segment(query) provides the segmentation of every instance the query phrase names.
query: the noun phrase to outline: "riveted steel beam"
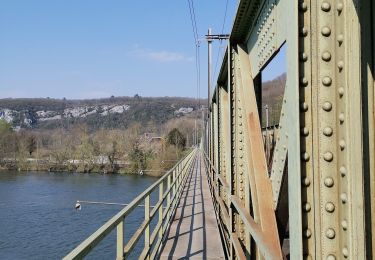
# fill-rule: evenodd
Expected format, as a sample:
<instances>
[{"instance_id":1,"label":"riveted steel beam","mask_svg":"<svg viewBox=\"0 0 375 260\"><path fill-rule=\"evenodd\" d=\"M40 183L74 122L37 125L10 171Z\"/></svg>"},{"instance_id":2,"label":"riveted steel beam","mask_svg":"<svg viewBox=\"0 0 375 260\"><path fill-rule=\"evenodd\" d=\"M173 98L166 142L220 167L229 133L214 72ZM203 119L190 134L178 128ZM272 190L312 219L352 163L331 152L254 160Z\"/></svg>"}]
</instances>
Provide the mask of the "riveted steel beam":
<instances>
[{"instance_id":1,"label":"riveted steel beam","mask_svg":"<svg viewBox=\"0 0 375 260\"><path fill-rule=\"evenodd\" d=\"M235 108L236 114L236 129L235 133L237 137L236 158L238 163L235 172L238 176L239 180L239 190L236 194L240 201L246 205L246 197L250 198L248 203L251 203L254 218L260 225L263 232L267 237L274 250L279 252L281 258L281 251L275 216L272 205L272 191L271 184L268 177L267 165L262 140L259 117L254 88L253 80L251 76L250 64L246 50L238 44L235 49L235 64L236 86L237 95L234 100L236 104ZM243 183L250 187L249 194L245 194Z\"/></svg>"},{"instance_id":2,"label":"riveted steel beam","mask_svg":"<svg viewBox=\"0 0 375 260\"><path fill-rule=\"evenodd\" d=\"M279 215L289 219L290 249L290 259L338 259L347 258L358 259L373 258L375 245L375 125L374 89L375 59L375 3L369 0L241 0L229 42L234 47L228 47L218 81L222 85L227 84L228 104L224 104L219 88L216 98L218 103L217 114L219 137L219 176L224 169L220 164L229 163L229 170L225 165L225 175L229 188L228 195L236 200L239 205L247 210L256 223L273 223L267 214L263 214L262 210L267 200L259 192L258 171L254 171L264 155L263 144L259 144L257 157L254 153L254 137L260 130L257 101L248 91L254 91L254 79L260 79L261 73L283 44L286 43L287 68L287 80L281 115L279 134L276 143L271 172L272 190L276 210L282 182L287 179L289 216ZM259 250L249 250L248 237L240 232L245 228L237 211L229 203L229 240L237 244L231 247L231 258L238 254L238 241L247 251L246 257L260 258ZM243 115L252 110L252 120ZM220 151L229 151L228 155L221 155ZM248 178L242 178L247 173Z\"/></svg>"},{"instance_id":3,"label":"riveted steel beam","mask_svg":"<svg viewBox=\"0 0 375 260\"><path fill-rule=\"evenodd\" d=\"M287 160L287 137L286 126L288 122L287 117L285 114L285 109L283 105L280 116L280 121L277 135L276 139L276 143L273 154L272 161L271 175L270 177L272 185L273 199L274 208L276 211L278 203L280 194L281 187L283 182L285 168Z\"/></svg>"},{"instance_id":4,"label":"riveted steel beam","mask_svg":"<svg viewBox=\"0 0 375 260\"><path fill-rule=\"evenodd\" d=\"M362 77L362 95L363 109L362 113L363 127L363 150L364 172L364 179L365 211L366 247L366 255L367 259L373 259L375 254L375 169L375 106L374 102L375 98L375 17L375 5L373 1L364 1L361 5L360 11L361 25L361 49L362 53L361 57Z\"/></svg>"}]
</instances>

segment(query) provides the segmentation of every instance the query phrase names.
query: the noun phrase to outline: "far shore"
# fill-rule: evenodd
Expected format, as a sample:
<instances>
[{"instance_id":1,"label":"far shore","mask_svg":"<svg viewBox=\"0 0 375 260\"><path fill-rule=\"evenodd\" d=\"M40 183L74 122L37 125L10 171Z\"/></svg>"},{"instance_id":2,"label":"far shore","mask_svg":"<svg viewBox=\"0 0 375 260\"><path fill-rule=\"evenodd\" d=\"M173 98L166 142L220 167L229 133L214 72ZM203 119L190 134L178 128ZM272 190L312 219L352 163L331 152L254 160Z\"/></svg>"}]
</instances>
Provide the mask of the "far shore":
<instances>
[{"instance_id":1,"label":"far shore","mask_svg":"<svg viewBox=\"0 0 375 260\"><path fill-rule=\"evenodd\" d=\"M113 165L93 163L71 163L67 162L61 163L53 162L49 162L46 160L31 160L25 161L21 163L15 160L11 160L0 160L0 172L9 171L27 172L28 171L53 172L85 173L113 174L121 174L144 175L156 177L160 177L166 171L153 170L147 169L143 170L135 171L130 168L130 164L113 164Z\"/></svg>"}]
</instances>

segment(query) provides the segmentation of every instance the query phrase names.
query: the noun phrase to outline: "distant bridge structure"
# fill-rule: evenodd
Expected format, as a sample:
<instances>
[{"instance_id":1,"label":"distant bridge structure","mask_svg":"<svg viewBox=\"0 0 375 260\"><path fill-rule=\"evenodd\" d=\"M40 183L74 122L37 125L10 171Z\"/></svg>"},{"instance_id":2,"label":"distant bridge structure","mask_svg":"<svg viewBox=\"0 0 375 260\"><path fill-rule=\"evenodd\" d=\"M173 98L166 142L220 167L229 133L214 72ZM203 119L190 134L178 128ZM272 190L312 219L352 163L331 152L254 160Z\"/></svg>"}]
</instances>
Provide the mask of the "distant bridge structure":
<instances>
[{"instance_id":1,"label":"distant bridge structure","mask_svg":"<svg viewBox=\"0 0 375 260\"><path fill-rule=\"evenodd\" d=\"M369 0L241 0L239 5L215 89L211 93L208 117L201 149L196 148L155 184L75 249L65 258L70 259L83 257L113 229L117 229L117 259L127 258L135 244L143 237L143 250L139 257L149 259L184 258L269 259L373 259L375 255L375 28L375 1ZM286 48L286 72L287 78L278 128L261 130L262 72L284 44ZM145 219L129 241L124 241L123 223L128 213L140 203L144 205ZM150 207L150 193L158 191L155 207ZM156 226L150 224L155 218ZM207 190L211 199L207 200Z\"/></svg>"}]
</instances>

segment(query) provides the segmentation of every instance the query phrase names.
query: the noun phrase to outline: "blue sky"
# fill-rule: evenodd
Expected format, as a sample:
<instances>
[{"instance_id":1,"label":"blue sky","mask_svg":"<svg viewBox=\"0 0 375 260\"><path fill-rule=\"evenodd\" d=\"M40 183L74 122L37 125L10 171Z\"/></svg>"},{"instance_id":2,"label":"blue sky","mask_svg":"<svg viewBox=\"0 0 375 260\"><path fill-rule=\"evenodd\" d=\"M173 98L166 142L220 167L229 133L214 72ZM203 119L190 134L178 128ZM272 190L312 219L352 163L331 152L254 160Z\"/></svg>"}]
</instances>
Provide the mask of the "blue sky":
<instances>
[{"instance_id":1,"label":"blue sky","mask_svg":"<svg viewBox=\"0 0 375 260\"><path fill-rule=\"evenodd\" d=\"M143 96L197 96L194 41L187 0L135 1L113 0L3 0L0 3L0 98L14 97L92 98L115 96L132 96L136 94ZM221 33L227 0L195 0L194 3L199 37L203 37L209 27L216 33ZM201 97L206 97L207 71L207 45L203 41L200 48L201 58ZM233 22L238 0L228 0L227 15L223 33L229 32ZM213 70L216 78L221 62L221 54L215 70L217 54L221 49L218 41L213 46Z\"/></svg>"},{"instance_id":2,"label":"blue sky","mask_svg":"<svg viewBox=\"0 0 375 260\"><path fill-rule=\"evenodd\" d=\"M14 97L92 98L114 96L132 96L136 94L144 96L196 96L195 49L187 0L151 1L95 0L3 0L0 3L0 98ZM214 33L221 33L226 4L226 0L194 1L198 30L198 34L202 37L206 32L208 27L212 27ZM202 42L201 52L202 78L201 96L206 97L206 67L207 51L206 44ZM226 23L224 32L228 32L232 24L238 0L229 0ZM213 62L215 65L218 43L214 43Z\"/></svg>"}]
</instances>

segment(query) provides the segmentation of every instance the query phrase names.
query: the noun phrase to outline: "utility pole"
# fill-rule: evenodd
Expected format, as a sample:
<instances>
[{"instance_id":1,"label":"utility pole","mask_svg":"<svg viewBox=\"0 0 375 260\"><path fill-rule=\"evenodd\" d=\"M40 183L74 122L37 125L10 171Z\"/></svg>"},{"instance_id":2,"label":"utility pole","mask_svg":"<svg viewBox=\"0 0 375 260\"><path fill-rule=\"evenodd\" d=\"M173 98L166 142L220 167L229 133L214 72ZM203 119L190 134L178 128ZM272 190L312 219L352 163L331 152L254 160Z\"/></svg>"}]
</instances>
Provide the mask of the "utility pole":
<instances>
[{"instance_id":1,"label":"utility pole","mask_svg":"<svg viewBox=\"0 0 375 260\"><path fill-rule=\"evenodd\" d=\"M211 28L208 29L208 33L206 36L207 41L208 45L208 113L210 110L210 104L211 80L211 64L212 48L211 30ZM209 112L208 114L208 119L209 117Z\"/></svg>"},{"instance_id":2,"label":"utility pole","mask_svg":"<svg viewBox=\"0 0 375 260\"><path fill-rule=\"evenodd\" d=\"M265 105L266 119L266 129L268 129L269 125L269 110L268 105L269 104Z\"/></svg>"},{"instance_id":3,"label":"utility pole","mask_svg":"<svg viewBox=\"0 0 375 260\"><path fill-rule=\"evenodd\" d=\"M229 39L230 34L212 34L212 32L211 28L208 29L208 33L206 36L205 34L208 45L208 112L210 107L211 86L211 76L212 58L212 44L213 40L222 40Z\"/></svg>"},{"instance_id":4,"label":"utility pole","mask_svg":"<svg viewBox=\"0 0 375 260\"><path fill-rule=\"evenodd\" d=\"M214 40L220 40L229 39L230 34L212 34L211 29L211 28L208 29L208 33L206 36L205 34L208 45L208 95L207 120L208 134L207 138L208 154L210 157L210 159L212 159L210 155L211 143L210 144L211 136L211 131L210 112L210 108L211 88L211 69L212 57L211 59L212 53L211 47L213 39Z\"/></svg>"},{"instance_id":5,"label":"utility pole","mask_svg":"<svg viewBox=\"0 0 375 260\"><path fill-rule=\"evenodd\" d=\"M269 142L268 135L269 119L269 111L268 104L265 105L266 119L266 135L265 139L266 149L266 153L267 167L269 163L269 155L270 155L269 151L269 147L268 140Z\"/></svg>"}]
</instances>

